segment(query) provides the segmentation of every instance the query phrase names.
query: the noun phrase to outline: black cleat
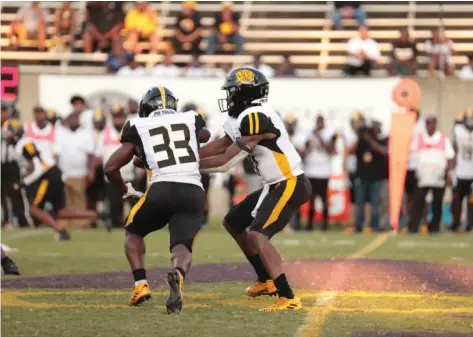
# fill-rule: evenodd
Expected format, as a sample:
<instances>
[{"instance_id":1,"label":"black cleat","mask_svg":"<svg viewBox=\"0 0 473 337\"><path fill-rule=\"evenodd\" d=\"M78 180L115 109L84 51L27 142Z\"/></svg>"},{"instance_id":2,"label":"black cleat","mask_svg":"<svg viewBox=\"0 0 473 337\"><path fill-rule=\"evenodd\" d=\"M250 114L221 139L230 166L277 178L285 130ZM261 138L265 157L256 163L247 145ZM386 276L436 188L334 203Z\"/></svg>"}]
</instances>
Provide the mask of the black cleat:
<instances>
[{"instance_id":1,"label":"black cleat","mask_svg":"<svg viewBox=\"0 0 473 337\"><path fill-rule=\"evenodd\" d=\"M166 303L166 306L168 314L176 313L178 314L182 311L183 288L183 283L184 281L182 275L176 270L168 273L168 282L170 289L170 293Z\"/></svg>"},{"instance_id":2,"label":"black cleat","mask_svg":"<svg viewBox=\"0 0 473 337\"><path fill-rule=\"evenodd\" d=\"M57 240L60 241L70 241L71 239L71 237L69 233L66 229L61 229L57 234Z\"/></svg>"},{"instance_id":3,"label":"black cleat","mask_svg":"<svg viewBox=\"0 0 473 337\"><path fill-rule=\"evenodd\" d=\"M20 275L19 269L18 267L13 260L8 257L5 257L1 262L2 268L4 272L5 275Z\"/></svg>"}]
</instances>

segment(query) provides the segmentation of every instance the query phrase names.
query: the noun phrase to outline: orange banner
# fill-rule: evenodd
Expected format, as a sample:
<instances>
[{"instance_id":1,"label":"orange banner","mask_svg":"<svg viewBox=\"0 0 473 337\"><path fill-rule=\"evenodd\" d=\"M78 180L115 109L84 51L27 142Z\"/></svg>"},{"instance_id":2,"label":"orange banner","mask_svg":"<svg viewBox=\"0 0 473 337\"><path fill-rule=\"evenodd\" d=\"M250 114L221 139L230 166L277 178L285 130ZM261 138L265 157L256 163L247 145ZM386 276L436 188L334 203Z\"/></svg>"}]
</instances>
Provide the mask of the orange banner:
<instances>
[{"instance_id":1,"label":"orange banner","mask_svg":"<svg viewBox=\"0 0 473 337\"><path fill-rule=\"evenodd\" d=\"M390 221L392 229L397 231L399 227L399 217L402 203L408 159L410 151L410 146L412 138L412 132L416 117L414 113L402 113L398 112L392 114L392 118L389 142L389 201Z\"/></svg>"}]
</instances>

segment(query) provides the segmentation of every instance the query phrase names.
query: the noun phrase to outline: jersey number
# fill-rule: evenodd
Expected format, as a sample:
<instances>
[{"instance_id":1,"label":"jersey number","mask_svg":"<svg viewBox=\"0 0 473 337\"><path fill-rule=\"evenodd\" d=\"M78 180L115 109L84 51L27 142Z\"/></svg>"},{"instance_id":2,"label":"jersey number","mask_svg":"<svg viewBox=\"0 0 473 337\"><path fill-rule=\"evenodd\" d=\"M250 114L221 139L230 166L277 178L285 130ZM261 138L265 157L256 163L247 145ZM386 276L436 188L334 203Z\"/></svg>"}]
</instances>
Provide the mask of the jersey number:
<instances>
[{"instance_id":1,"label":"jersey number","mask_svg":"<svg viewBox=\"0 0 473 337\"><path fill-rule=\"evenodd\" d=\"M166 151L168 159L161 160L157 162L158 168L164 168L178 164L177 163L176 158L170 145L171 141L168 128L161 126L156 128L148 130L151 137L161 135L163 138L164 143L158 145L152 146L155 153ZM189 144L190 138L190 133L189 129L186 124L181 123L179 124L174 124L170 125L171 132L175 132L182 131L184 134L184 140L175 141L173 142L175 149L187 149L188 155L179 157L177 158L180 164L196 162L197 160L194 152Z\"/></svg>"}]
</instances>

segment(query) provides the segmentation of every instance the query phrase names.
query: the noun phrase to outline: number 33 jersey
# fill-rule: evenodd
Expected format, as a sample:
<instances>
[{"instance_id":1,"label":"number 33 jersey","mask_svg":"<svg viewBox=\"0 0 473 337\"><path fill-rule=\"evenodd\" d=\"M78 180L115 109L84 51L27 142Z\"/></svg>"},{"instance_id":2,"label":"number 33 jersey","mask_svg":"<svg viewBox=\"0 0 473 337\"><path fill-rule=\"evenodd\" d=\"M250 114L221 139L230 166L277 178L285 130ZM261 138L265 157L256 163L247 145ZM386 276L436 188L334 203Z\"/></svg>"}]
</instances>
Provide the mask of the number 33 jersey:
<instances>
[{"instance_id":1,"label":"number 33 jersey","mask_svg":"<svg viewBox=\"0 0 473 337\"><path fill-rule=\"evenodd\" d=\"M134 143L136 154L142 160L147 171L151 183L162 181L194 184L202 187L199 166L199 148L198 131L205 126L205 122L201 116L194 111L178 112L171 110L160 110L151 114L146 118L136 118L128 121L123 127L120 138L121 143Z\"/></svg>"},{"instance_id":2,"label":"number 33 jersey","mask_svg":"<svg viewBox=\"0 0 473 337\"><path fill-rule=\"evenodd\" d=\"M256 172L262 179L264 184L271 185L289 179L293 178L303 173L301 166L301 159L294 146L291 142L282 120L272 109L267 106L254 106L243 111L237 118L229 117L224 124L224 130L227 136L233 141L241 137L269 133L273 133L277 135L275 139L261 141L252 152L250 156Z\"/></svg>"},{"instance_id":3,"label":"number 33 jersey","mask_svg":"<svg viewBox=\"0 0 473 337\"><path fill-rule=\"evenodd\" d=\"M456 125L454 129L453 136L454 143L455 143L457 148L456 167L455 171L457 178L464 179L473 179L473 130L469 130L468 128L463 125Z\"/></svg>"}]
</instances>

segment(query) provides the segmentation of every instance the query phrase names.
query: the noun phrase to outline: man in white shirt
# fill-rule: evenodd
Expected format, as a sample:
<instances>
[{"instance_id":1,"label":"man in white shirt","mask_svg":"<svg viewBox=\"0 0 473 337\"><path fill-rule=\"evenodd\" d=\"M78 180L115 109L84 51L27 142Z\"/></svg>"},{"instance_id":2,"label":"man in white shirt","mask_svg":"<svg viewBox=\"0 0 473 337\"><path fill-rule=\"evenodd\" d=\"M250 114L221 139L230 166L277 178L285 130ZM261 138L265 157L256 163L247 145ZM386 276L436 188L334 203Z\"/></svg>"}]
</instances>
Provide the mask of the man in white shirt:
<instances>
[{"instance_id":1,"label":"man in white shirt","mask_svg":"<svg viewBox=\"0 0 473 337\"><path fill-rule=\"evenodd\" d=\"M137 76L137 77L146 75L146 69L143 67L138 65L135 59L135 56L136 55L132 54L127 57L127 65L124 66L119 69L116 74L118 76Z\"/></svg>"},{"instance_id":2,"label":"man in white shirt","mask_svg":"<svg viewBox=\"0 0 473 337\"><path fill-rule=\"evenodd\" d=\"M462 124L457 124L454 129L453 134L453 143L456 154L456 164L455 171L456 183L453 196L452 205L452 213L453 221L449 230L458 231L460 227L460 222L462 211L463 198L467 198L467 224L466 231L470 231L473 230L473 109L469 109L465 114Z\"/></svg>"},{"instance_id":3,"label":"man in white shirt","mask_svg":"<svg viewBox=\"0 0 473 337\"><path fill-rule=\"evenodd\" d=\"M168 54L165 55L163 62L155 66L151 71L152 76L156 76L164 78L177 77L181 76L181 69L174 64L173 60L172 55L168 53Z\"/></svg>"},{"instance_id":4,"label":"man in white shirt","mask_svg":"<svg viewBox=\"0 0 473 337\"><path fill-rule=\"evenodd\" d=\"M56 142L56 152L60 169L63 173L63 179L65 184L66 204L66 208L73 210L86 210L86 189L89 182L88 179L93 152L93 136L87 129L80 128L79 117L78 113L71 113L66 119L66 124ZM80 221L77 225L84 225L88 222Z\"/></svg>"},{"instance_id":5,"label":"man in white shirt","mask_svg":"<svg viewBox=\"0 0 473 337\"><path fill-rule=\"evenodd\" d=\"M127 121L131 119L138 118L139 118L138 109L138 103L137 101L133 99L129 99L127 102L127 112L126 110L127 116Z\"/></svg>"},{"instance_id":6,"label":"man in white shirt","mask_svg":"<svg viewBox=\"0 0 473 337\"><path fill-rule=\"evenodd\" d=\"M35 140L39 148L39 150L42 154L50 157L54 157L54 146L58 132L57 127L48 121L46 110L39 106L35 106L33 110L33 114L34 120L26 123L25 126L25 136L34 140Z\"/></svg>"},{"instance_id":7,"label":"man in white shirt","mask_svg":"<svg viewBox=\"0 0 473 337\"><path fill-rule=\"evenodd\" d=\"M362 25L359 29L359 36L350 39L348 43L348 61L344 70L346 74L351 76L355 75L361 71L364 75L369 76L372 69L379 59L381 55L377 42L372 39L368 36L368 28Z\"/></svg>"},{"instance_id":8,"label":"man in white shirt","mask_svg":"<svg viewBox=\"0 0 473 337\"><path fill-rule=\"evenodd\" d=\"M323 222L321 228L324 231L328 229L328 214L329 209L328 200L328 185L332 170L331 163L331 154L334 152L336 136L333 130L326 128L324 118L319 115L316 119L316 123L315 127L310 133L307 138L305 146L304 171L310 182L312 187L312 193L310 201L310 206L307 230L313 230L313 220L315 212L315 200L318 195L323 203Z\"/></svg>"},{"instance_id":9,"label":"man in white shirt","mask_svg":"<svg viewBox=\"0 0 473 337\"><path fill-rule=\"evenodd\" d=\"M87 108L85 99L81 96L79 95L75 95L71 97L70 102L71 103L73 112L78 113L79 115L79 122L81 127L86 129L92 132L94 128L93 123L93 111Z\"/></svg>"},{"instance_id":10,"label":"man in white shirt","mask_svg":"<svg viewBox=\"0 0 473 337\"><path fill-rule=\"evenodd\" d=\"M453 176L453 168L455 153L451 142L447 136L437 130L437 118L431 117L426 120L426 133L421 133L417 135L413 142L412 149L416 154L416 174L418 181L418 187L415 193L411 219L409 220L408 227L410 233L417 233L422 216L426 201L425 200L427 193L431 190L433 195L432 208L433 215L428 227L430 233L438 233L440 230L440 225L442 214L442 210L443 198L446 184L451 185Z\"/></svg>"}]
</instances>

